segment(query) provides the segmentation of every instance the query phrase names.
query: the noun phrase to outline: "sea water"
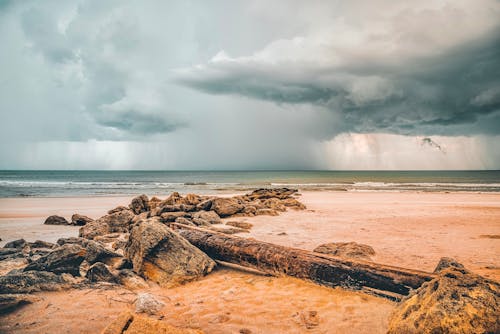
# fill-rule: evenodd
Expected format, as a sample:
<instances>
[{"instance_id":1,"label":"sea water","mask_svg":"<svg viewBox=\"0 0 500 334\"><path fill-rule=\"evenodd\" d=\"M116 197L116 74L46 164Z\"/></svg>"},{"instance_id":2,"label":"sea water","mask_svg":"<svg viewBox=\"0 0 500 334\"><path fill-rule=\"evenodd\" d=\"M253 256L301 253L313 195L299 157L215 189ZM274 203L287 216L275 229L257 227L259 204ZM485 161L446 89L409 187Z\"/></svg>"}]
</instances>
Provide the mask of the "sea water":
<instances>
[{"instance_id":1,"label":"sea water","mask_svg":"<svg viewBox=\"0 0 500 334\"><path fill-rule=\"evenodd\" d=\"M462 192L500 192L500 171L0 171L0 197L22 197L26 196L43 197L80 196L130 195L144 193L150 195L164 195L172 192L205 194L210 193L247 191L267 187L288 187L306 190L351 191L387 191Z\"/></svg>"}]
</instances>

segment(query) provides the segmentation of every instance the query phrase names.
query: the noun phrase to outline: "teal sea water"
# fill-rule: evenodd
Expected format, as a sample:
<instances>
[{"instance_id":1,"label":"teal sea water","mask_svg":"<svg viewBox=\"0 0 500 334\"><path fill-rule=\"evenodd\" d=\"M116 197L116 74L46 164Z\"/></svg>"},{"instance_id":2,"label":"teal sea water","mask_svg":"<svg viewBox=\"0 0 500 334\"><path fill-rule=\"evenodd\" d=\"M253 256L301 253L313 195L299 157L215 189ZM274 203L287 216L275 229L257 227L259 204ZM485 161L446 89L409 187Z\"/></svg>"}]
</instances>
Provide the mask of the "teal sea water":
<instances>
[{"instance_id":1,"label":"teal sea water","mask_svg":"<svg viewBox=\"0 0 500 334\"><path fill-rule=\"evenodd\" d=\"M0 197L44 197L130 195L144 193L152 195L163 195L175 191L182 193L210 193L243 191L266 187L292 187L304 190L359 191L419 191L500 192L500 171L0 171Z\"/></svg>"}]
</instances>

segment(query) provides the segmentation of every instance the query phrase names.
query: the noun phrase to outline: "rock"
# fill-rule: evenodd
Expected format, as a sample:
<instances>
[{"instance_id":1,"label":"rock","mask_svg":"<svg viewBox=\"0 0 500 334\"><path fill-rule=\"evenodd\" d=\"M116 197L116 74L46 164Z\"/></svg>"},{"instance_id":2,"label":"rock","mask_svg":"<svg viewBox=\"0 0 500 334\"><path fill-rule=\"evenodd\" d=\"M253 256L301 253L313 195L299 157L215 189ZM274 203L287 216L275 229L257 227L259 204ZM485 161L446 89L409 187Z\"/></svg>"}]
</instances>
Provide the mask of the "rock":
<instances>
[{"instance_id":1,"label":"rock","mask_svg":"<svg viewBox=\"0 0 500 334\"><path fill-rule=\"evenodd\" d=\"M500 284L490 281L459 266L451 265L439 271L436 278L424 284L407 297L399 304L390 317L388 334L404 333L408 334L419 333L500 333L500 319L498 311L500 307Z\"/></svg>"},{"instance_id":2,"label":"rock","mask_svg":"<svg viewBox=\"0 0 500 334\"><path fill-rule=\"evenodd\" d=\"M284 188L275 188L271 189L261 188L263 189L258 189L247 195L244 196L250 200L259 199L261 199L260 200L272 198L277 198L282 200L290 197L295 194L298 190L294 189Z\"/></svg>"},{"instance_id":3,"label":"rock","mask_svg":"<svg viewBox=\"0 0 500 334\"><path fill-rule=\"evenodd\" d=\"M124 312L115 320L103 330L101 334L204 334L201 330L185 328L180 328L168 325L161 321L138 315L133 315L128 312Z\"/></svg>"},{"instance_id":4,"label":"rock","mask_svg":"<svg viewBox=\"0 0 500 334\"><path fill-rule=\"evenodd\" d=\"M113 252L105 248L104 246L97 242L92 240L86 240L84 246L86 250L86 254L85 259L89 264L93 264L97 262L101 262L107 259L117 257L121 257L120 255Z\"/></svg>"},{"instance_id":5,"label":"rock","mask_svg":"<svg viewBox=\"0 0 500 334\"><path fill-rule=\"evenodd\" d=\"M177 223L187 225L194 226L195 224L190 220L184 217L179 217L174 221Z\"/></svg>"},{"instance_id":6,"label":"rock","mask_svg":"<svg viewBox=\"0 0 500 334\"><path fill-rule=\"evenodd\" d=\"M211 226L211 224L207 220L200 218L193 218L192 221L193 225L198 226Z\"/></svg>"},{"instance_id":7,"label":"rock","mask_svg":"<svg viewBox=\"0 0 500 334\"><path fill-rule=\"evenodd\" d=\"M46 271L53 272L57 274L64 273L68 273L74 276L80 276L79 269L80 265L86 257L86 250L78 244L65 244L65 245L58 247L48 254L31 263L26 268L25 266L24 271Z\"/></svg>"},{"instance_id":8,"label":"rock","mask_svg":"<svg viewBox=\"0 0 500 334\"><path fill-rule=\"evenodd\" d=\"M249 230L236 227L221 227L211 226L209 229L216 232L227 234L245 233L249 233Z\"/></svg>"},{"instance_id":9,"label":"rock","mask_svg":"<svg viewBox=\"0 0 500 334\"><path fill-rule=\"evenodd\" d=\"M89 268L86 274L86 278L90 281L93 282L97 282L101 281L105 282L109 282L111 283L116 281L116 279L109 269L104 263L100 262L96 262Z\"/></svg>"},{"instance_id":10,"label":"rock","mask_svg":"<svg viewBox=\"0 0 500 334\"><path fill-rule=\"evenodd\" d=\"M266 208L271 209L278 211L282 211L282 212L286 211L286 207L285 206L280 199L276 198L270 198L266 200L264 200L263 204Z\"/></svg>"},{"instance_id":11,"label":"rock","mask_svg":"<svg viewBox=\"0 0 500 334\"><path fill-rule=\"evenodd\" d=\"M445 269L450 267L454 267L460 269L464 269L464 266L460 263L455 260L455 259L447 257L444 257L440 259L440 260L434 271L434 273L438 273Z\"/></svg>"},{"instance_id":12,"label":"rock","mask_svg":"<svg viewBox=\"0 0 500 334\"><path fill-rule=\"evenodd\" d=\"M32 248L45 248L50 249L56 246L57 245L53 243L40 240L36 240L35 242L31 242L27 244Z\"/></svg>"},{"instance_id":13,"label":"rock","mask_svg":"<svg viewBox=\"0 0 500 334\"><path fill-rule=\"evenodd\" d=\"M23 294L2 294L0 297L0 314L6 314L18 308L23 305L32 303L41 300L36 297Z\"/></svg>"},{"instance_id":14,"label":"rock","mask_svg":"<svg viewBox=\"0 0 500 334\"><path fill-rule=\"evenodd\" d=\"M40 291L51 291L60 290L61 288L68 287L67 281L61 276L51 272L41 271L28 271L30 272L25 272L0 276L0 294L7 294L12 293L16 294L23 293L30 293Z\"/></svg>"},{"instance_id":15,"label":"rock","mask_svg":"<svg viewBox=\"0 0 500 334\"><path fill-rule=\"evenodd\" d=\"M156 206L157 208L160 202L161 204L161 199L158 199L160 198L153 196L155 197L153 197L149 200L150 210L152 210L156 208Z\"/></svg>"},{"instance_id":16,"label":"rock","mask_svg":"<svg viewBox=\"0 0 500 334\"><path fill-rule=\"evenodd\" d=\"M193 222L195 218L196 219L202 219L206 221L210 224L219 224L221 223L221 219L219 215L214 211L200 211L192 214Z\"/></svg>"},{"instance_id":17,"label":"rock","mask_svg":"<svg viewBox=\"0 0 500 334\"><path fill-rule=\"evenodd\" d=\"M147 196L143 194L132 199L131 203L129 206L136 215L145 212L150 211L150 207L149 200Z\"/></svg>"},{"instance_id":18,"label":"rock","mask_svg":"<svg viewBox=\"0 0 500 334\"><path fill-rule=\"evenodd\" d=\"M22 269L29 263L28 259L20 255L21 256L17 257L8 258L0 260L0 276L5 274L10 273L16 270L20 270L22 273Z\"/></svg>"},{"instance_id":19,"label":"rock","mask_svg":"<svg viewBox=\"0 0 500 334\"><path fill-rule=\"evenodd\" d=\"M201 196L194 194L188 193L184 198L184 203L188 205L192 205L195 206L199 204L202 200Z\"/></svg>"},{"instance_id":20,"label":"rock","mask_svg":"<svg viewBox=\"0 0 500 334\"><path fill-rule=\"evenodd\" d=\"M56 242L57 245L61 246L65 244L74 244L83 245L86 239L79 237L71 237L67 238L59 238Z\"/></svg>"},{"instance_id":21,"label":"rock","mask_svg":"<svg viewBox=\"0 0 500 334\"><path fill-rule=\"evenodd\" d=\"M139 293L136 300L135 305L135 312L138 313L146 313L152 315L153 315L160 311L161 308L165 306L165 304L157 299L152 295L148 293Z\"/></svg>"},{"instance_id":22,"label":"rock","mask_svg":"<svg viewBox=\"0 0 500 334\"><path fill-rule=\"evenodd\" d=\"M211 210L215 211L220 217L225 217L233 215L237 213L238 213L244 209L244 206L234 199L232 198L216 198L212 200Z\"/></svg>"},{"instance_id":23,"label":"rock","mask_svg":"<svg viewBox=\"0 0 500 334\"><path fill-rule=\"evenodd\" d=\"M63 217L56 215L51 215L53 216L49 216L45 221L44 224L53 225L69 225L69 222Z\"/></svg>"},{"instance_id":24,"label":"rock","mask_svg":"<svg viewBox=\"0 0 500 334\"><path fill-rule=\"evenodd\" d=\"M365 260L371 260L370 256L375 255L374 249L370 246L363 244L359 244L355 242L340 242L338 243L329 243L323 244L315 248L313 251L318 253L329 254L335 256Z\"/></svg>"},{"instance_id":25,"label":"rock","mask_svg":"<svg viewBox=\"0 0 500 334\"><path fill-rule=\"evenodd\" d=\"M15 248L0 248L0 261L6 260L9 259L9 260L17 258L24 258L24 255L21 249Z\"/></svg>"},{"instance_id":26,"label":"rock","mask_svg":"<svg viewBox=\"0 0 500 334\"><path fill-rule=\"evenodd\" d=\"M250 205L246 205L243 210L242 213L246 216L255 216L257 212L257 210L256 206Z\"/></svg>"},{"instance_id":27,"label":"rock","mask_svg":"<svg viewBox=\"0 0 500 334\"><path fill-rule=\"evenodd\" d=\"M257 209L255 213L255 215L263 215L276 216L280 214L276 211L277 210L272 209Z\"/></svg>"},{"instance_id":28,"label":"rock","mask_svg":"<svg viewBox=\"0 0 500 334\"><path fill-rule=\"evenodd\" d=\"M153 219L151 219L133 227L125 251L126 257L132 262L134 272L163 286L169 287L194 280L210 272L215 267L215 262L200 250L192 245L182 237L163 224L157 222Z\"/></svg>"},{"instance_id":29,"label":"rock","mask_svg":"<svg viewBox=\"0 0 500 334\"><path fill-rule=\"evenodd\" d=\"M112 214L125 210L131 210L128 207L124 206L119 206L115 208L108 211L107 213L111 215Z\"/></svg>"},{"instance_id":30,"label":"rock","mask_svg":"<svg viewBox=\"0 0 500 334\"><path fill-rule=\"evenodd\" d=\"M93 219L83 215L77 214L73 214L71 218L71 225L82 226L86 225L88 223L93 221Z\"/></svg>"},{"instance_id":31,"label":"rock","mask_svg":"<svg viewBox=\"0 0 500 334\"><path fill-rule=\"evenodd\" d=\"M144 289L149 287L146 281L140 276L139 276L130 269L121 269L118 273L118 279L120 283L128 289L134 290L139 289Z\"/></svg>"},{"instance_id":32,"label":"rock","mask_svg":"<svg viewBox=\"0 0 500 334\"><path fill-rule=\"evenodd\" d=\"M174 222L177 218L182 217L189 217L190 215L185 212L165 212L161 214L161 221L165 223L172 222Z\"/></svg>"},{"instance_id":33,"label":"rock","mask_svg":"<svg viewBox=\"0 0 500 334\"><path fill-rule=\"evenodd\" d=\"M183 203L183 199L181 195L177 192L173 192L169 197L160 203L160 206L170 205L181 204Z\"/></svg>"},{"instance_id":34,"label":"rock","mask_svg":"<svg viewBox=\"0 0 500 334\"><path fill-rule=\"evenodd\" d=\"M212 199L210 199L202 201L196 205L196 210L199 211L208 211L211 209L212 205Z\"/></svg>"},{"instance_id":35,"label":"rock","mask_svg":"<svg viewBox=\"0 0 500 334\"><path fill-rule=\"evenodd\" d=\"M139 222L148 218L149 218L149 212L142 212L142 213L135 215L132 219L131 223L134 224L139 223Z\"/></svg>"},{"instance_id":36,"label":"rock","mask_svg":"<svg viewBox=\"0 0 500 334\"><path fill-rule=\"evenodd\" d=\"M135 215L131 210L120 210L120 211L104 216L96 220L91 222L80 228L79 236L88 239L94 239L96 236L119 232L120 233L128 232L129 227L132 220Z\"/></svg>"},{"instance_id":37,"label":"rock","mask_svg":"<svg viewBox=\"0 0 500 334\"><path fill-rule=\"evenodd\" d=\"M227 224L225 225L233 226L239 228L248 230L252 228L253 226L253 224L247 222L239 221L230 221L225 223Z\"/></svg>"},{"instance_id":38,"label":"rock","mask_svg":"<svg viewBox=\"0 0 500 334\"><path fill-rule=\"evenodd\" d=\"M24 248L27 244L27 242L23 239L20 239L16 240L6 243L3 248L9 248L20 249Z\"/></svg>"},{"instance_id":39,"label":"rock","mask_svg":"<svg viewBox=\"0 0 500 334\"><path fill-rule=\"evenodd\" d=\"M294 198L289 198L281 200L281 202L284 206L289 207L296 210L305 210L306 208L306 206Z\"/></svg>"}]
</instances>

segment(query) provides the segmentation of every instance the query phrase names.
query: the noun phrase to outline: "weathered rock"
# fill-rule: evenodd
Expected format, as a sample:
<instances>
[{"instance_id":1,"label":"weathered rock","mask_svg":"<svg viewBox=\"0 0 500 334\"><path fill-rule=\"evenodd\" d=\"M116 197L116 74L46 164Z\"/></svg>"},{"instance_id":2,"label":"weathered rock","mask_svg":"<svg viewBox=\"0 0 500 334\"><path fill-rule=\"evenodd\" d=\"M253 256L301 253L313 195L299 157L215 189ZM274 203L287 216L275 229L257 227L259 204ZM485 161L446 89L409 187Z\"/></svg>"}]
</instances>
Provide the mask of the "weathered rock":
<instances>
[{"instance_id":1,"label":"weathered rock","mask_svg":"<svg viewBox=\"0 0 500 334\"><path fill-rule=\"evenodd\" d=\"M195 206L199 204L202 200L201 196L194 194L188 193L184 198L184 203L188 205L192 205Z\"/></svg>"},{"instance_id":2,"label":"weathered rock","mask_svg":"<svg viewBox=\"0 0 500 334\"><path fill-rule=\"evenodd\" d=\"M51 215L53 216L49 216L45 221L44 224L53 225L69 225L69 222L63 217L56 215Z\"/></svg>"},{"instance_id":3,"label":"weathered rock","mask_svg":"<svg viewBox=\"0 0 500 334\"><path fill-rule=\"evenodd\" d=\"M7 260L7 259L24 258L24 255L21 249L15 248L0 248L0 261Z\"/></svg>"},{"instance_id":4,"label":"weathered rock","mask_svg":"<svg viewBox=\"0 0 500 334\"><path fill-rule=\"evenodd\" d=\"M131 223L134 224L139 223L139 222L148 218L149 218L149 211L145 212L143 212L134 216L132 219Z\"/></svg>"},{"instance_id":5,"label":"weathered rock","mask_svg":"<svg viewBox=\"0 0 500 334\"><path fill-rule=\"evenodd\" d=\"M194 218L191 220L193 225L198 226L211 226L211 224L207 220L200 218Z\"/></svg>"},{"instance_id":6,"label":"weathered rock","mask_svg":"<svg viewBox=\"0 0 500 334\"><path fill-rule=\"evenodd\" d=\"M211 210L212 204L212 199L207 199L202 201L196 205L196 210L199 211L204 210L202 211L207 211Z\"/></svg>"},{"instance_id":7,"label":"weathered rock","mask_svg":"<svg viewBox=\"0 0 500 334\"><path fill-rule=\"evenodd\" d=\"M183 199L181 195L177 192L173 192L170 196L159 204L160 207L167 205L183 204Z\"/></svg>"},{"instance_id":8,"label":"weathered rock","mask_svg":"<svg viewBox=\"0 0 500 334\"><path fill-rule=\"evenodd\" d=\"M279 214L276 210L272 209L257 209L255 213L255 215L265 215L274 216L278 216Z\"/></svg>"},{"instance_id":9,"label":"weathered rock","mask_svg":"<svg viewBox=\"0 0 500 334\"><path fill-rule=\"evenodd\" d=\"M177 223L187 225L194 226L195 224L190 220L184 217L179 217L174 221Z\"/></svg>"},{"instance_id":10,"label":"weathered rock","mask_svg":"<svg viewBox=\"0 0 500 334\"><path fill-rule=\"evenodd\" d=\"M26 246L27 244L27 242L23 239L19 239L17 240L16 240L9 242L6 243L3 248L9 248L20 249Z\"/></svg>"},{"instance_id":11,"label":"weathered rock","mask_svg":"<svg viewBox=\"0 0 500 334\"><path fill-rule=\"evenodd\" d=\"M289 207L296 210L302 210L306 209L306 207L305 205L294 198L287 198L282 200L281 201L281 202L284 206Z\"/></svg>"},{"instance_id":12,"label":"weathered rock","mask_svg":"<svg viewBox=\"0 0 500 334\"><path fill-rule=\"evenodd\" d=\"M71 225L82 226L86 225L88 223L93 221L93 219L89 217L83 215L77 214L73 214L71 218Z\"/></svg>"},{"instance_id":13,"label":"weathered rock","mask_svg":"<svg viewBox=\"0 0 500 334\"><path fill-rule=\"evenodd\" d=\"M22 293L30 293L40 291L54 291L68 286L67 281L61 276L51 272L41 271L28 271L30 272L25 272L0 276L0 294L7 294L11 293L15 294Z\"/></svg>"},{"instance_id":14,"label":"weathered rock","mask_svg":"<svg viewBox=\"0 0 500 334\"><path fill-rule=\"evenodd\" d=\"M158 199L160 198L153 196L155 197L153 197L149 200L150 210L152 210L156 208L156 206L157 208L160 202L161 204L161 199Z\"/></svg>"},{"instance_id":15,"label":"weathered rock","mask_svg":"<svg viewBox=\"0 0 500 334\"><path fill-rule=\"evenodd\" d=\"M174 222L177 218L182 217L190 217L190 215L185 212L165 212L161 214L161 221L165 223L172 222Z\"/></svg>"},{"instance_id":16,"label":"weathered rock","mask_svg":"<svg viewBox=\"0 0 500 334\"><path fill-rule=\"evenodd\" d=\"M500 308L500 286L497 282L491 281L455 265L440 269L437 278L425 283L402 301L397 307L390 318L388 334L439 333L459 334L466 333L500 333L500 317L498 312Z\"/></svg>"},{"instance_id":17,"label":"weathered rock","mask_svg":"<svg viewBox=\"0 0 500 334\"><path fill-rule=\"evenodd\" d=\"M212 200L211 210L215 211L220 217L225 217L233 215L240 212L244 209L244 206L241 204L236 200L232 198L216 198Z\"/></svg>"},{"instance_id":18,"label":"weathered rock","mask_svg":"<svg viewBox=\"0 0 500 334\"><path fill-rule=\"evenodd\" d=\"M375 255L375 251L371 246L363 244L359 244L355 242L339 242L337 243L329 243L323 244L317 247L313 250L314 252L328 254L341 257L348 258L360 259L365 260L371 260L370 256Z\"/></svg>"},{"instance_id":19,"label":"weathered rock","mask_svg":"<svg viewBox=\"0 0 500 334\"><path fill-rule=\"evenodd\" d=\"M35 242L31 242L27 244L32 248L45 248L49 249L54 247L57 245L53 243L40 240L36 240Z\"/></svg>"},{"instance_id":20,"label":"weathered rock","mask_svg":"<svg viewBox=\"0 0 500 334\"><path fill-rule=\"evenodd\" d=\"M235 227L225 227L211 226L209 229L216 232L227 234L246 233L250 232L246 229Z\"/></svg>"},{"instance_id":21,"label":"weathered rock","mask_svg":"<svg viewBox=\"0 0 500 334\"><path fill-rule=\"evenodd\" d=\"M200 211L192 214L193 221L195 219L202 219L206 221L210 224L219 224L221 223L221 219L219 215L214 211Z\"/></svg>"},{"instance_id":22,"label":"weathered rock","mask_svg":"<svg viewBox=\"0 0 500 334\"><path fill-rule=\"evenodd\" d=\"M152 315L156 314L161 308L165 306L163 302L159 300L149 293L139 293L135 302L135 313L146 313Z\"/></svg>"},{"instance_id":23,"label":"weathered rock","mask_svg":"<svg viewBox=\"0 0 500 334\"><path fill-rule=\"evenodd\" d=\"M163 322L143 316L133 315L129 312L125 312L118 316L118 318L105 328L101 334L203 334L203 331L195 329L173 327Z\"/></svg>"},{"instance_id":24,"label":"weathered rock","mask_svg":"<svg viewBox=\"0 0 500 334\"><path fill-rule=\"evenodd\" d=\"M150 211L150 207L149 200L147 196L143 194L132 199L131 203L129 206L130 208L136 215L145 212Z\"/></svg>"},{"instance_id":25,"label":"weathered rock","mask_svg":"<svg viewBox=\"0 0 500 334\"><path fill-rule=\"evenodd\" d=\"M277 198L282 200L288 198L289 198L299 190L294 189L284 188L275 188L271 189L263 188L262 189L258 189L247 195L244 196L250 200L259 199L263 200L261 199Z\"/></svg>"},{"instance_id":26,"label":"weathered rock","mask_svg":"<svg viewBox=\"0 0 500 334\"><path fill-rule=\"evenodd\" d=\"M226 225L232 226L243 229L247 229L248 230L252 228L254 226L250 223L241 221L228 221L230 222L226 222Z\"/></svg>"},{"instance_id":27,"label":"weathered rock","mask_svg":"<svg viewBox=\"0 0 500 334\"><path fill-rule=\"evenodd\" d=\"M28 259L24 257L21 255L17 256L19 257L5 258L0 260L0 276L11 272L15 270L22 270L29 263Z\"/></svg>"},{"instance_id":28,"label":"weathered rock","mask_svg":"<svg viewBox=\"0 0 500 334\"><path fill-rule=\"evenodd\" d=\"M202 252L166 226L151 219L133 227L125 251L126 257L132 262L134 271L144 277L154 281L163 286L173 286L194 280L210 272L215 267L215 262Z\"/></svg>"},{"instance_id":29,"label":"weathered rock","mask_svg":"<svg viewBox=\"0 0 500 334\"><path fill-rule=\"evenodd\" d=\"M118 279L120 284L124 286L128 289L134 290L139 289L144 289L149 287L147 283L142 277L138 275L130 269L121 269L118 273Z\"/></svg>"},{"instance_id":30,"label":"weathered rock","mask_svg":"<svg viewBox=\"0 0 500 334\"><path fill-rule=\"evenodd\" d=\"M0 294L0 314L6 314L24 305L32 303L39 300L39 298L23 294Z\"/></svg>"},{"instance_id":31,"label":"weathered rock","mask_svg":"<svg viewBox=\"0 0 500 334\"><path fill-rule=\"evenodd\" d=\"M112 214L125 210L131 210L128 207L124 206L119 206L115 208L110 210L106 213L111 214Z\"/></svg>"},{"instance_id":32,"label":"weathered rock","mask_svg":"<svg viewBox=\"0 0 500 334\"><path fill-rule=\"evenodd\" d=\"M48 254L31 263L26 268L25 266L24 271L46 271L53 272L57 274L64 273L68 273L74 276L80 276L79 269L80 265L86 257L86 250L82 247L76 244L65 244L65 245L58 247Z\"/></svg>"},{"instance_id":33,"label":"weathered rock","mask_svg":"<svg viewBox=\"0 0 500 334\"><path fill-rule=\"evenodd\" d=\"M455 259L447 257L444 257L440 259L440 260L434 271L434 273L438 273L443 270L450 267L454 267L460 269L464 269L464 266L460 263L455 260Z\"/></svg>"},{"instance_id":34,"label":"weathered rock","mask_svg":"<svg viewBox=\"0 0 500 334\"><path fill-rule=\"evenodd\" d=\"M70 237L66 238L59 238L56 242L57 245L61 246L65 244L74 244L83 245L86 239L79 237Z\"/></svg>"},{"instance_id":35,"label":"weathered rock","mask_svg":"<svg viewBox=\"0 0 500 334\"><path fill-rule=\"evenodd\" d=\"M129 227L132 220L135 214L130 210L120 210L120 211L104 216L96 220L91 222L80 228L79 236L88 239L94 239L96 236L119 232L121 233L128 232Z\"/></svg>"},{"instance_id":36,"label":"weathered rock","mask_svg":"<svg viewBox=\"0 0 500 334\"><path fill-rule=\"evenodd\" d=\"M263 204L266 208L274 210L284 212L282 211L286 211L286 207L285 206L280 199L276 198L270 198L263 201Z\"/></svg>"},{"instance_id":37,"label":"weathered rock","mask_svg":"<svg viewBox=\"0 0 500 334\"><path fill-rule=\"evenodd\" d=\"M92 265L89 268L86 274L86 277L89 281L93 282L97 282L101 281L105 282L109 282L111 283L116 281L116 278L105 264L101 262L97 262Z\"/></svg>"},{"instance_id":38,"label":"weathered rock","mask_svg":"<svg viewBox=\"0 0 500 334\"><path fill-rule=\"evenodd\" d=\"M97 262L102 262L109 258L120 257L120 255L113 252L107 249L102 245L98 242L91 240L87 240L84 244L86 250L86 254L85 259L89 264L93 264Z\"/></svg>"}]
</instances>

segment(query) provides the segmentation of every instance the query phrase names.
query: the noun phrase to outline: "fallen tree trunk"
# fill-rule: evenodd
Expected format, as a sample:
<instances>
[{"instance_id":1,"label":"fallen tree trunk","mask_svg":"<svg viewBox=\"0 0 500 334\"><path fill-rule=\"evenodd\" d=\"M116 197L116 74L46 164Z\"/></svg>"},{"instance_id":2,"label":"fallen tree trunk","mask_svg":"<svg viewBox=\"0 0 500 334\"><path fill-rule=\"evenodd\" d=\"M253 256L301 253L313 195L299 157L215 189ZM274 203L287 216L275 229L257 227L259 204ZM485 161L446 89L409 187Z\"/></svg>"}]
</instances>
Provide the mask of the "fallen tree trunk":
<instances>
[{"instance_id":1,"label":"fallen tree trunk","mask_svg":"<svg viewBox=\"0 0 500 334\"><path fill-rule=\"evenodd\" d=\"M430 273L380 264L364 261L344 259L322 254L239 237L227 235L195 227L180 224L172 223L172 227L192 244L202 250L210 257L214 259L253 268L272 275L287 275L310 280L327 286L338 286L355 289L371 288L405 295L409 293L410 288L418 288L426 281L433 279L435 275Z\"/></svg>"}]
</instances>

